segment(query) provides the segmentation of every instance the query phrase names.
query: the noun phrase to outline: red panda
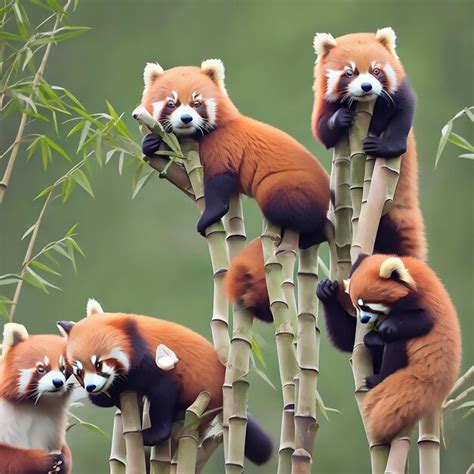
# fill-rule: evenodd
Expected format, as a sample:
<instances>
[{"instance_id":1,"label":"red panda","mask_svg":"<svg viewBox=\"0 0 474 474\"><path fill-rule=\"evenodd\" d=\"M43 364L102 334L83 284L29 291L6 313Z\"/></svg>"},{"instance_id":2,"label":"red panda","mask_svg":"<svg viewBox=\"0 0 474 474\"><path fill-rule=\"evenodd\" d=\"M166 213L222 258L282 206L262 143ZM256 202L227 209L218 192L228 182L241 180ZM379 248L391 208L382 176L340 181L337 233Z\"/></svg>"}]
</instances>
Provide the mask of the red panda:
<instances>
[{"instance_id":1,"label":"red panda","mask_svg":"<svg viewBox=\"0 0 474 474\"><path fill-rule=\"evenodd\" d=\"M71 387L67 380L70 374L65 362L66 339L55 335L29 335L25 327L19 324L7 323L4 328L2 350L0 361L0 473L5 474L25 474L70 473L72 468L71 454L65 440L68 405Z\"/></svg>"},{"instance_id":2,"label":"red panda","mask_svg":"<svg viewBox=\"0 0 474 474\"><path fill-rule=\"evenodd\" d=\"M372 156L387 158L402 155L400 175L392 206L388 213L382 217L376 239L374 253L391 253L403 256L410 256L426 260L426 245L423 220L419 206L418 195L416 144L412 128L415 106L415 95L410 86L403 67L396 53L396 37L392 28L383 28L374 33L349 34L336 38L326 33L317 33L314 39L314 46L317 57L314 73L314 105L312 117L312 128L314 136L328 148L332 148L348 130L355 116L355 106L358 101L375 101L374 111L369 128L370 136L363 141L363 151Z\"/></svg>"},{"instance_id":3,"label":"red panda","mask_svg":"<svg viewBox=\"0 0 474 474\"><path fill-rule=\"evenodd\" d=\"M206 60L199 67L176 67L165 71L157 64L147 64L144 73L145 87L141 103L163 126L168 131L174 132L178 137L191 136L198 140L200 157L204 171L204 186L205 208L196 228L203 235L206 228L217 221L228 212L230 196L237 191L255 198L263 214L271 223L284 229L290 228L300 233L300 247L305 248L326 240L324 229L329 202L329 179L327 173L313 155L294 139L282 131L241 114L228 96L224 84L224 64L219 60ZM147 135L142 142L142 150L145 155L152 156L160 146L160 139L153 135Z\"/></svg>"},{"instance_id":4,"label":"red panda","mask_svg":"<svg viewBox=\"0 0 474 474\"><path fill-rule=\"evenodd\" d=\"M221 364L213 347L207 340L195 332L181 325L172 322L134 314L114 313L105 313L97 302L92 299L88 306L87 317L76 323L65 321L58 322L58 326L67 336L67 358L79 383L88 391L90 402L101 407L120 406L119 394L125 391L134 391L149 398L151 427L142 431L145 445L154 445L170 437L172 424L178 411L186 408L193 403L201 391L210 392L211 398L208 410L222 406L222 385L224 381L225 367ZM255 464L263 464L270 458L272 451L272 440L253 419L249 416L245 454ZM178 360L173 370L161 370L155 361L157 347L165 345Z\"/></svg>"},{"instance_id":5,"label":"red panda","mask_svg":"<svg viewBox=\"0 0 474 474\"><path fill-rule=\"evenodd\" d=\"M352 302L362 322L373 322L376 329L365 336L364 342L374 356L374 375L367 377L366 383L370 390L365 398L364 407L370 435L377 441L389 442L405 428L410 428L421 418L441 406L455 382L459 371L461 359L461 335L456 311L444 286L432 270L423 262L415 258L375 254L360 257L346 286ZM318 285L318 295L323 302L328 330L334 343L341 349L351 351L354 342L356 319L345 312L338 302L338 283L325 280Z\"/></svg>"}]
</instances>

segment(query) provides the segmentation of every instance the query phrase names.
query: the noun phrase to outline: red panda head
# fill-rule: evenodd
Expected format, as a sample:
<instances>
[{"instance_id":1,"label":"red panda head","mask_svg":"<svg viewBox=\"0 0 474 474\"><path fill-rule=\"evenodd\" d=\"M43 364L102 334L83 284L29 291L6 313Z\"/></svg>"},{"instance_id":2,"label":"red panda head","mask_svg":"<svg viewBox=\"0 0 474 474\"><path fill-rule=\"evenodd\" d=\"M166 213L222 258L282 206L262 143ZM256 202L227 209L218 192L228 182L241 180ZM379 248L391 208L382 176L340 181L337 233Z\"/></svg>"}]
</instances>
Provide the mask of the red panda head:
<instances>
[{"instance_id":1,"label":"red panda head","mask_svg":"<svg viewBox=\"0 0 474 474\"><path fill-rule=\"evenodd\" d=\"M406 258L379 254L375 254L362 259L352 274L350 280L345 282L346 291L348 291L353 304L362 323L375 322L381 316L389 314L392 306L399 300L416 290L416 283L405 262Z\"/></svg>"},{"instance_id":2,"label":"red panda head","mask_svg":"<svg viewBox=\"0 0 474 474\"><path fill-rule=\"evenodd\" d=\"M77 323L69 321L58 321L58 327L63 334L67 335L67 359L78 382L91 394L98 394L107 391L118 377L126 375L130 369L131 349L129 340L123 328L121 328L113 314L105 314L99 304L94 300L89 300L87 307L87 317Z\"/></svg>"},{"instance_id":3,"label":"red panda head","mask_svg":"<svg viewBox=\"0 0 474 474\"><path fill-rule=\"evenodd\" d=\"M380 96L388 101L392 100L392 96L397 90L405 74L402 66L396 54L396 36L392 28L383 28L374 33L364 33L350 34L335 38L331 35L326 33L317 33L314 39L314 48L317 55L314 90L316 99L323 99L328 102L345 101L349 106L354 100L361 101L373 100Z\"/></svg>"},{"instance_id":4,"label":"red panda head","mask_svg":"<svg viewBox=\"0 0 474 474\"><path fill-rule=\"evenodd\" d=\"M160 64L147 63L144 72L144 78L145 86L141 103L156 120L160 122L166 131L174 133L179 136L190 136L204 134L221 125L231 118L236 115L237 111L227 95L224 83L225 72L223 62L217 59L211 59L202 62L201 67L177 67L164 71Z\"/></svg>"},{"instance_id":5,"label":"red panda head","mask_svg":"<svg viewBox=\"0 0 474 474\"><path fill-rule=\"evenodd\" d=\"M8 323L4 326L2 349L2 356L0 360L0 396L15 400L23 400L30 399L36 402L48 398L65 396L69 394L72 386L67 380L71 374L65 361L66 343L65 338L54 335L35 335L29 336L26 328L22 325L14 323Z\"/></svg>"}]
</instances>

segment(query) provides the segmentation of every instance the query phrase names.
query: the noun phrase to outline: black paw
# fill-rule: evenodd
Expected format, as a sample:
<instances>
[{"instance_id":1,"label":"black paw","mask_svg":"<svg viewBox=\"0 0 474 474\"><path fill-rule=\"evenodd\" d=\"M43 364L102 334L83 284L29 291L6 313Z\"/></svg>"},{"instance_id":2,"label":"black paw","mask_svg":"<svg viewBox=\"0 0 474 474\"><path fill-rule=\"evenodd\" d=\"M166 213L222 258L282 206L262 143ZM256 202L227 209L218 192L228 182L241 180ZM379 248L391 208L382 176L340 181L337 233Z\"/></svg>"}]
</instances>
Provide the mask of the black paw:
<instances>
[{"instance_id":1,"label":"black paw","mask_svg":"<svg viewBox=\"0 0 474 474\"><path fill-rule=\"evenodd\" d=\"M379 157L384 158L390 158L399 156L406 152L406 145L389 145L383 138L377 137L368 137L363 140L363 152L371 156Z\"/></svg>"},{"instance_id":2,"label":"black paw","mask_svg":"<svg viewBox=\"0 0 474 474\"><path fill-rule=\"evenodd\" d=\"M364 338L364 343L366 347L375 349L382 348L383 348L385 344L383 339L379 332L375 331L371 331L365 335Z\"/></svg>"},{"instance_id":3,"label":"black paw","mask_svg":"<svg viewBox=\"0 0 474 474\"><path fill-rule=\"evenodd\" d=\"M153 446L158 444L166 440L170 437L171 433L171 424L169 425L164 425L160 427L153 427L143 430L142 433L144 445L149 446Z\"/></svg>"},{"instance_id":4,"label":"black paw","mask_svg":"<svg viewBox=\"0 0 474 474\"><path fill-rule=\"evenodd\" d=\"M228 206L227 208L217 209L210 209L206 208L204 212L200 218L197 224L197 231L203 236L205 236L205 232L208 227L217 222L228 212Z\"/></svg>"},{"instance_id":5,"label":"black paw","mask_svg":"<svg viewBox=\"0 0 474 474\"><path fill-rule=\"evenodd\" d=\"M147 134L142 140L141 146L142 152L145 156L152 157L159 148L163 140L159 136L152 134Z\"/></svg>"},{"instance_id":6,"label":"black paw","mask_svg":"<svg viewBox=\"0 0 474 474\"><path fill-rule=\"evenodd\" d=\"M346 129L351 126L354 120L356 112L353 110L346 108L342 108L337 111L334 114L331 118L331 124L333 129Z\"/></svg>"},{"instance_id":7,"label":"black paw","mask_svg":"<svg viewBox=\"0 0 474 474\"><path fill-rule=\"evenodd\" d=\"M389 318L381 322L377 328L378 331L384 341L390 342L396 340L398 330L398 326L396 320Z\"/></svg>"},{"instance_id":8,"label":"black paw","mask_svg":"<svg viewBox=\"0 0 474 474\"><path fill-rule=\"evenodd\" d=\"M336 280L332 281L327 279L319 282L316 292L318 297L321 302L325 303L331 301L337 300L339 289L339 282Z\"/></svg>"},{"instance_id":9,"label":"black paw","mask_svg":"<svg viewBox=\"0 0 474 474\"><path fill-rule=\"evenodd\" d=\"M366 379L366 385L369 389L373 388L381 382L382 382L383 378L380 374L374 374L370 376L367 376Z\"/></svg>"},{"instance_id":10,"label":"black paw","mask_svg":"<svg viewBox=\"0 0 474 474\"><path fill-rule=\"evenodd\" d=\"M49 467L48 468L48 474L57 473L61 473L65 472L65 464L64 459L62 454L54 454L50 455L51 463Z\"/></svg>"}]
</instances>

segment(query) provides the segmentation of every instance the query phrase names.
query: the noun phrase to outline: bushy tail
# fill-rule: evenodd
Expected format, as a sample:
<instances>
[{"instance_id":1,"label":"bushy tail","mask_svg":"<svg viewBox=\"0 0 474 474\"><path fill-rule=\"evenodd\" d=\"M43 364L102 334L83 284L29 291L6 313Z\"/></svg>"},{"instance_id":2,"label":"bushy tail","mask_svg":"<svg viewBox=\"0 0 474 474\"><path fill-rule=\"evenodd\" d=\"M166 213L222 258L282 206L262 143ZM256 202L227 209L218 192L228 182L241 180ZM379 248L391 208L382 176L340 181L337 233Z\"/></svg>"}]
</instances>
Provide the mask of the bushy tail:
<instances>
[{"instance_id":1,"label":"bushy tail","mask_svg":"<svg viewBox=\"0 0 474 474\"><path fill-rule=\"evenodd\" d=\"M433 382L429 383L413 373L413 368L407 367L392 374L377 386L367 393L364 403L364 411L368 423L367 427L371 437L377 441L389 442L405 428L411 428L415 423L441 405L446 393L440 385L435 386Z\"/></svg>"},{"instance_id":2,"label":"bushy tail","mask_svg":"<svg viewBox=\"0 0 474 474\"><path fill-rule=\"evenodd\" d=\"M271 458L273 451L273 443L270 437L256 421L253 417L249 415L247 425L245 447L245 455L249 460L258 465L261 465L265 463Z\"/></svg>"},{"instance_id":3,"label":"bushy tail","mask_svg":"<svg viewBox=\"0 0 474 474\"><path fill-rule=\"evenodd\" d=\"M273 318L271 314L268 295L265 278L264 263L262 245L260 239L255 239L248 244L231 262L228 271L225 276L224 285L226 296L233 302L239 301L252 312L255 317L263 321L272 322Z\"/></svg>"}]
</instances>

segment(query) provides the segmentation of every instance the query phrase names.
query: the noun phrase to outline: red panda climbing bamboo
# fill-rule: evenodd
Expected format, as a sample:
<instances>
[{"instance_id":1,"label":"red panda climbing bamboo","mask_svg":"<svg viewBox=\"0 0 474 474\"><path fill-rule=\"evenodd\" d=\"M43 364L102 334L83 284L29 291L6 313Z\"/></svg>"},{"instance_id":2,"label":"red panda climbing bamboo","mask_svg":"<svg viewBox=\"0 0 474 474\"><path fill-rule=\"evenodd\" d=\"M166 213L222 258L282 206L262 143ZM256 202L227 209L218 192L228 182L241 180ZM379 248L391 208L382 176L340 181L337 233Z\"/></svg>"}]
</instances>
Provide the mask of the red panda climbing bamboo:
<instances>
[{"instance_id":1,"label":"red panda climbing bamboo","mask_svg":"<svg viewBox=\"0 0 474 474\"><path fill-rule=\"evenodd\" d=\"M361 256L354 266L351 277L347 284L350 297L362 323L373 322L376 329L365 336L364 342L373 354L375 374L367 377L366 383L370 390L366 396L364 406L369 432L375 440L388 442L405 428L410 428L420 419L440 406L449 393L457 377L461 360L461 337L456 311L444 286L432 270L423 262L412 257L402 257L377 254L370 256ZM328 331L334 344L343 351L352 351L355 335L356 319L345 312L338 300L339 283L326 280L318 284L318 295L325 307L325 314Z\"/></svg>"},{"instance_id":2,"label":"red panda climbing bamboo","mask_svg":"<svg viewBox=\"0 0 474 474\"><path fill-rule=\"evenodd\" d=\"M65 441L68 404L72 386L66 382L70 374L65 363L66 338L53 335L29 335L25 327L19 324L7 323L4 328L2 350L0 362L0 474L29 474L70 473L72 468L72 460L70 451Z\"/></svg>"},{"instance_id":3,"label":"red panda climbing bamboo","mask_svg":"<svg viewBox=\"0 0 474 474\"><path fill-rule=\"evenodd\" d=\"M207 391L212 395L208 410L222 406L222 390L225 368L220 362L212 345L200 335L185 327L172 322L139 315L118 313L105 313L97 302L90 300L87 309L87 317L76 323L65 321L58 322L58 326L67 336L67 358L79 383L88 391L91 402L100 407L120 406L119 394L125 391L134 391L149 398L151 427L142 431L145 445L154 445L168 438L171 433L171 427L178 411L186 408L193 403L200 392ZM270 458L272 451L272 441L257 423L249 416L244 454L254 463L263 464ZM175 353L178 361L173 370L162 370L155 361L157 347L164 345Z\"/></svg>"},{"instance_id":4,"label":"red panda climbing bamboo","mask_svg":"<svg viewBox=\"0 0 474 474\"><path fill-rule=\"evenodd\" d=\"M412 128L415 106L415 96L410 86L403 67L396 53L396 37L392 28L383 28L374 33L349 34L336 38L326 33L317 33L314 39L314 46L317 57L314 73L314 106L312 120L313 134L328 148L332 148L351 126L355 115L355 106L358 101L376 101L369 129L371 135L363 141L363 150L369 155L386 158L402 155L400 175L392 206L388 213L382 217L376 239L374 253L391 253L403 256L410 256L426 260L426 245L423 220L419 206L418 193L416 145Z\"/></svg>"},{"instance_id":5,"label":"red panda climbing bamboo","mask_svg":"<svg viewBox=\"0 0 474 474\"><path fill-rule=\"evenodd\" d=\"M300 233L300 247L305 248L326 240L324 229L329 202L329 177L316 158L298 142L282 131L241 114L229 98L224 85L224 66L220 60L206 60L200 67L176 67L165 71L157 64L147 64L144 73L145 87L141 103L167 130L175 133L178 137L192 136L199 141L199 152L204 171L204 186L205 210L197 225L198 231L203 235L206 228L217 221L227 213L231 194L238 192L254 197L267 220L283 229L290 228ZM142 142L143 154L153 156L160 146L160 139L153 135L147 135Z\"/></svg>"}]
</instances>

